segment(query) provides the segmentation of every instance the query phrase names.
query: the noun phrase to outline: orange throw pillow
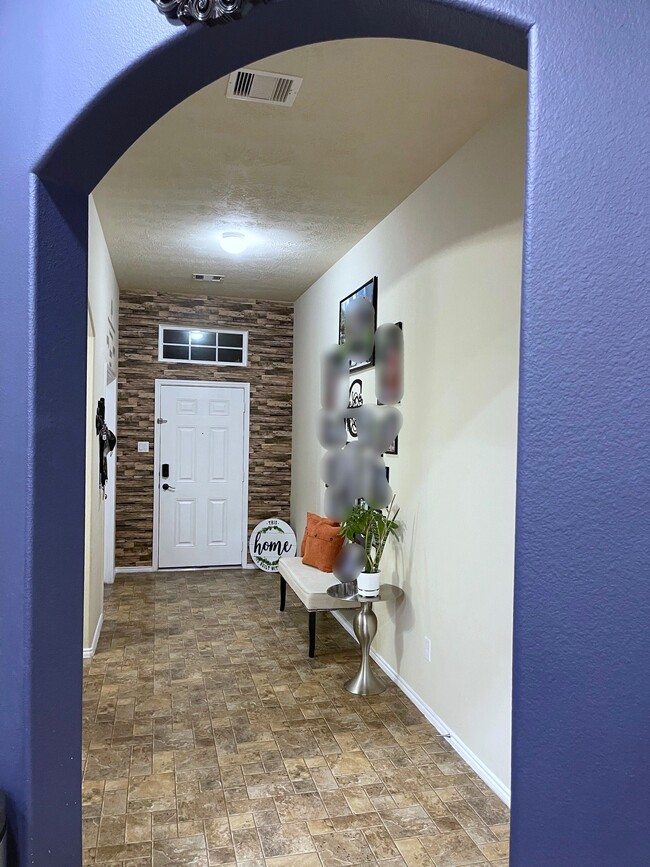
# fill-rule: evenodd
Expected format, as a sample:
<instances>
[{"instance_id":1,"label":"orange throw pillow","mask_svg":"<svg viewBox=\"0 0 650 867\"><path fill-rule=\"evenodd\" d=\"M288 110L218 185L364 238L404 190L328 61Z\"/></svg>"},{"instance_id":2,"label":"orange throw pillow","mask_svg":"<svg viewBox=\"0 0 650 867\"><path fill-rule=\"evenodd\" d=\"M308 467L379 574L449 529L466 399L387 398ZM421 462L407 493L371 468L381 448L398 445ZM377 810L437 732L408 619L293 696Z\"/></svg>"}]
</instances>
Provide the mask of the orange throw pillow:
<instances>
[{"instance_id":1,"label":"orange throw pillow","mask_svg":"<svg viewBox=\"0 0 650 867\"><path fill-rule=\"evenodd\" d=\"M321 523L325 523L326 525L338 527L338 523L326 517L321 516L315 513L308 512L306 526L301 545L301 557L304 557L305 553L307 537L317 524Z\"/></svg>"},{"instance_id":2,"label":"orange throw pillow","mask_svg":"<svg viewBox=\"0 0 650 867\"><path fill-rule=\"evenodd\" d=\"M339 534L340 527L321 522L316 524L306 538L305 553L303 557L303 563L325 572L332 573L333 566L344 543L344 537Z\"/></svg>"}]
</instances>

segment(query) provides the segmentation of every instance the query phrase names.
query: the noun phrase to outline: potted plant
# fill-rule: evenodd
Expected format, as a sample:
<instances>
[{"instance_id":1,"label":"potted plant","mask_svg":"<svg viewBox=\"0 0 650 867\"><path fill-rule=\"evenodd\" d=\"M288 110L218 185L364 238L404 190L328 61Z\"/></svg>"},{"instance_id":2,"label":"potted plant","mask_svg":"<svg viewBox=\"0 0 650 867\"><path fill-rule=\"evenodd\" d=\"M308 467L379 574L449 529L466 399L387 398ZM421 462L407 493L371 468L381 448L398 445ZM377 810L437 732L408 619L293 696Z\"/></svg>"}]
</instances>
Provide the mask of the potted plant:
<instances>
[{"instance_id":1,"label":"potted plant","mask_svg":"<svg viewBox=\"0 0 650 867\"><path fill-rule=\"evenodd\" d=\"M395 507L395 498L394 496L386 509L371 508L364 500L355 505L341 525L340 533L350 542L355 542L363 547L365 555L364 567L357 580L358 594L364 596L377 596L379 592L381 574L380 563L387 542L390 536L397 536L398 526L396 519L400 509Z\"/></svg>"}]
</instances>

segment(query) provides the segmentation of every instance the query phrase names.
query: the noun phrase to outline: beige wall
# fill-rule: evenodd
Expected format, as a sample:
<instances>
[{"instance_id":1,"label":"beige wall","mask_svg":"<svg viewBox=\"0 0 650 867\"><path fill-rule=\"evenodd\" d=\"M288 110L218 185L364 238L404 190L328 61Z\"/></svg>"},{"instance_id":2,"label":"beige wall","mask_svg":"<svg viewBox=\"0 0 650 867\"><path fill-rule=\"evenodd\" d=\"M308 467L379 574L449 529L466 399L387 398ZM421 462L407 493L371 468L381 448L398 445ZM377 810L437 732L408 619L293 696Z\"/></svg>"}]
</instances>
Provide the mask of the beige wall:
<instances>
[{"instance_id":1,"label":"beige wall","mask_svg":"<svg viewBox=\"0 0 650 867\"><path fill-rule=\"evenodd\" d=\"M321 509L323 487L317 475L321 451L316 438L320 350L337 340L338 300L376 274L379 280L378 323L403 321L405 340L405 394L398 456L386 457L405 526L405 540L384 559L384 577L403 586L407 600L397 611L376 605L380 625L375 647L431 709L508 790L510 771L511 662L518 363L526 112L524 97L485 127L303 295L295 305L292 519L299 539L307 510ZM424 661L424 636L432 640L432 662ZM372 386L373 375L365 375L366 386Z\"/></svg>"},{"instance_id":2,"label":"beige wall","mask_svg":"<svg viewBox=\"0 0 650 867\"><path fill-rule=\"evenodd\" d=\"M88 294L89 328L87 386L86 517L84 639L84 650L90 650L103 609L104 555L104 497L99 485L99 442L95 432L95 413L98 400L105 395L108 366L117 374L117 339L119 290L97 211L92 196L89 199L88 255Z\"/></svg>"}]
</instances>

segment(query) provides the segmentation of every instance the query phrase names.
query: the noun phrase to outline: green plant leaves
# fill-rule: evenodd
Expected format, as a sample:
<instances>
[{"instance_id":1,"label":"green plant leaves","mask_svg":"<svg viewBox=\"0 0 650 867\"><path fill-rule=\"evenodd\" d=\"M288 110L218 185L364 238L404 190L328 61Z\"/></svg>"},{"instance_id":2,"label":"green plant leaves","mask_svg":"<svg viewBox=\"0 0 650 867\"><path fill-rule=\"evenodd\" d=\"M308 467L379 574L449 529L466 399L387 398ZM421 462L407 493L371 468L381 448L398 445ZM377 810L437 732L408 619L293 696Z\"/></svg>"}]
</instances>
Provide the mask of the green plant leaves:
<instances>
[{"instance_id":1,"label":"green plant leaves","mask_svg":"<svg viewBox=\"0 0 650 867\"><path fill-rule=\"evenodd\" d=\"M394 496L386 510L372 508L362 501L352 508L346 518L342 521L340 533L350 542L357 542L363 546L365 553L365 571L370 572L379 571L379 566L385 547L390 536L397 536L399 525L396 520L399 510L394 507Z\"/></svg>"}]
</instances>

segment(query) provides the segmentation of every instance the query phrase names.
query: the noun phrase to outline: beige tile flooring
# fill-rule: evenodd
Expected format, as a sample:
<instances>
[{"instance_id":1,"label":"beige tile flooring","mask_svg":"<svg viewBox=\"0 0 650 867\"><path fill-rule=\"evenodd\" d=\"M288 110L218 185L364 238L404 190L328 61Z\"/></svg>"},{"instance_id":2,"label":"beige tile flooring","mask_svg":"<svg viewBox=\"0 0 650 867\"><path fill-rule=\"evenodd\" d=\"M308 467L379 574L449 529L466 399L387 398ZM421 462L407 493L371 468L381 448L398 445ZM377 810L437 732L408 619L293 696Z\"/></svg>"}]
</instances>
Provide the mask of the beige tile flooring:
<instances>
[{"instance_id":1,"label":"beige tile flooring","mask_svg":"<svg viewBox=\"0 0 650 867\"><path fill-rule=\"evenodd\" d=\"M482 864L508 864L508 811L393 684L380 697L360 698L349 695L341 685L356 669L359 648L329 614L319 615L316 660L307 656L307 613L289 591L285 613L278 611L277 578L248 570L121 575L107 593L105 620L97 655L84 669L84 864L132 867L227 867L339 867L354 865L465 867Z\"/></svg>"}]
</instances>

